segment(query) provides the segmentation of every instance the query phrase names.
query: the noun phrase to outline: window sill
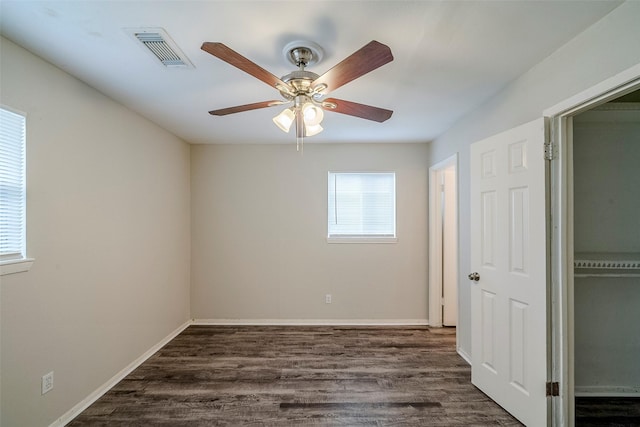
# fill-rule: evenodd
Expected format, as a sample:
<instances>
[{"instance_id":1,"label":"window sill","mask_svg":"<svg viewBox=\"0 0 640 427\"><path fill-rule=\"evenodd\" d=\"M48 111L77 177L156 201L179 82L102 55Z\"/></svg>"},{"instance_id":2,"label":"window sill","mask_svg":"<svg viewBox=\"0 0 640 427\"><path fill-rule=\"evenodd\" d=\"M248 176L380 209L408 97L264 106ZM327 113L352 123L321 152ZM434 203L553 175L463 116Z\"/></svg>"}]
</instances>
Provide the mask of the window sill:
<instances>
[{"instance_id":1,"label":"window sill","mask_svg":"<svg viewBox=\"0 0 640 427\"><path fill-rule=\"evenodd\" d=\"M328 243L366 244L376 244L383 243L381 244L397 243L397 237L328 237L327 240Z\"/></svg>"},{"instance_id":2,"label":"window sill","mask_svg":"<svg viewBox=\"0 0 640 427\"><path fill-rule=\"evenodd\" d=\"M35 260L31 258L22 258L24 259L9 260L0 262L0 276L1 276L29 271L33 264Z\"/></svg>"}]
</instances>

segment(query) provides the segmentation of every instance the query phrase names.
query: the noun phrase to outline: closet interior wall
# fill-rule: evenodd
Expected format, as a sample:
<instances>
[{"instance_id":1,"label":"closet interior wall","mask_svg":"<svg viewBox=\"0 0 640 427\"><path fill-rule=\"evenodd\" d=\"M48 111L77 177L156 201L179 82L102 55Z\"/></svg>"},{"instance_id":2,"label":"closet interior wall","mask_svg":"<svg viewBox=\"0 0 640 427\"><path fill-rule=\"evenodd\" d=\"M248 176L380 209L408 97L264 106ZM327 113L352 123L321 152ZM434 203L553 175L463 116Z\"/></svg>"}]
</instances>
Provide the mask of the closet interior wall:
<instances>
[{"instance_id":1,"label":"closet interior wall","mask_svg":"<svg viewBox=\"0 0 640 427\"><path fill-rule=\"evenodd\" d=\"M575 311L575 391L577 396L640 395L640 364L638 358L640 349L640 103L609 103L574 117L574 140L573 149L574 177Z\"/></svg>"}]
</instances>

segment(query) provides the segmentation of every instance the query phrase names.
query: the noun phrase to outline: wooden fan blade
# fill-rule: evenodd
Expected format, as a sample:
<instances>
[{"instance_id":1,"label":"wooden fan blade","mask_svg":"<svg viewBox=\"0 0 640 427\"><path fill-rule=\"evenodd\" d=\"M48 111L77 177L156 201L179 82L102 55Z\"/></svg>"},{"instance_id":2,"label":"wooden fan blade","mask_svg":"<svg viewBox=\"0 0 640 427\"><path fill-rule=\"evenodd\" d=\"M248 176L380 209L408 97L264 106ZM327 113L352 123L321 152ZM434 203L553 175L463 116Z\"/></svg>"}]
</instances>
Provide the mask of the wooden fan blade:
<instances>
[{"instance_id":1,"label":"wooden fan blade","mask_svg":"<svg viewBox=\"0 0 640 427\"><path fill-rule=\"evenodd\" d=\"M358 117L378 122L384 122L392 116L393 112L394 111L385 109L334 98L328 98L322 101L322 103L335 104L336 108L331 108L328 106L323 105L323 108L328 111L331 111Z\"/></svg>"},{"instance_id":2,"label":"wooden fan blade","mask_svg":"<svg viewBox=\"0 0 640 427\"><path fill-rule=\"evenodd\" d=\"M389 47L374 40L369 43L351 55L319 77L311 84L314 89L319 86L326 85L325 93L332 91L357 78L384 65L393 60L393 56Z\"/></svg>"},{"instance_id":3,"label":"wooden fan blade","mask_svg":"<svg viewBox=\"0 0 640 427\"><path fill-rule=\"evenodd\" d=\"M218 116L222 116L235 113L247 111L269 107L286 103L285 101L274 100L272 101L266 101L243 105L231 107L215 110L209 111L209 114Z\"/></svg>"},{"instance_id":4,"label":"wooden fan blade","mask_svg":"<svg viewBox=\"0 0 640 427\"><path fill-rule=\"evenodd\" d=\"M217 42L205 42L201 47L201 49L237 68L255 77L273 87L280 85L287 88L287 84L277 77L253 62L221 43Z\"/></svg>"}]
</instances>

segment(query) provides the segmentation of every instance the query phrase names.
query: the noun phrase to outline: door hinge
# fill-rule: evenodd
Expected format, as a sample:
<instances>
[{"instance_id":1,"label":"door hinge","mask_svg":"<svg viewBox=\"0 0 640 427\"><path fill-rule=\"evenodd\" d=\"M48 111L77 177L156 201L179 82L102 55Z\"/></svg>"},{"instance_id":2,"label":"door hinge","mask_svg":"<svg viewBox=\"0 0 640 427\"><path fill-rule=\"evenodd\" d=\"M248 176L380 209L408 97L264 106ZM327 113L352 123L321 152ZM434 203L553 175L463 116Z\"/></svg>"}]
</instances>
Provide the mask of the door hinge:
<instances>
[{"instance_id":1,"label":"door hinge","mask_svg":"<svg viewBox=\"0 0 640 427\"><path fill-rule=\"evenodd\" d=\"M555 129L556 121L552 119L550 120L546 119L544 120L550 124L545 125L544 139L544 159L549 161L555 159L557 154L557 144L554 143L555 135Z\"/></svg>"},{"instance_id":2,"label":"door hinge","mask_svg":"<svg viewBox=\"0 0 640 427\"><path fill-rule=\"evenodd\" d=\"M549 161L555 159L555 147L553 143L552 142L548 142L544 144L544 159Z\"/></svg>"},{"instance_id":3,"label":"door hinge","mask_svg":"<svg viewBox=\"0 0 640 427\"><path fill-rule=\"evenodd\" d=\"M547 382L546 385L546 396L559 396L559 383L557 382Z\"/></svg>"}]
</instances>

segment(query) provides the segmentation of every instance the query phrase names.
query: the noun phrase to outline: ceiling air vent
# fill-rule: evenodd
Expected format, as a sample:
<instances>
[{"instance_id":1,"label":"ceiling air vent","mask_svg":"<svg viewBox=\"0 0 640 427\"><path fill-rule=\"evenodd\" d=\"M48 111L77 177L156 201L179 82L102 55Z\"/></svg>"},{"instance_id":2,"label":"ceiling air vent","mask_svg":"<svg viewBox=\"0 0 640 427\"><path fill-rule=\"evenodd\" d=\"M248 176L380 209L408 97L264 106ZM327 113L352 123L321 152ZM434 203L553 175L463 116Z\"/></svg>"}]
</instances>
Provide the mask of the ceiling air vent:
<instances>
[{"instance_id":1,"label":"ceiling air vent","mask_svg":"<svg viewBox=\"0 0 640 427\"><path fill-rule=\"evenodd\" d=\"M160 28L146 28L142 29L126 29L124 30L136 39L166 67L171 68L192 68L193 65L186 56L177 46L164 30Z\"/></svg>"}]
</instances>

